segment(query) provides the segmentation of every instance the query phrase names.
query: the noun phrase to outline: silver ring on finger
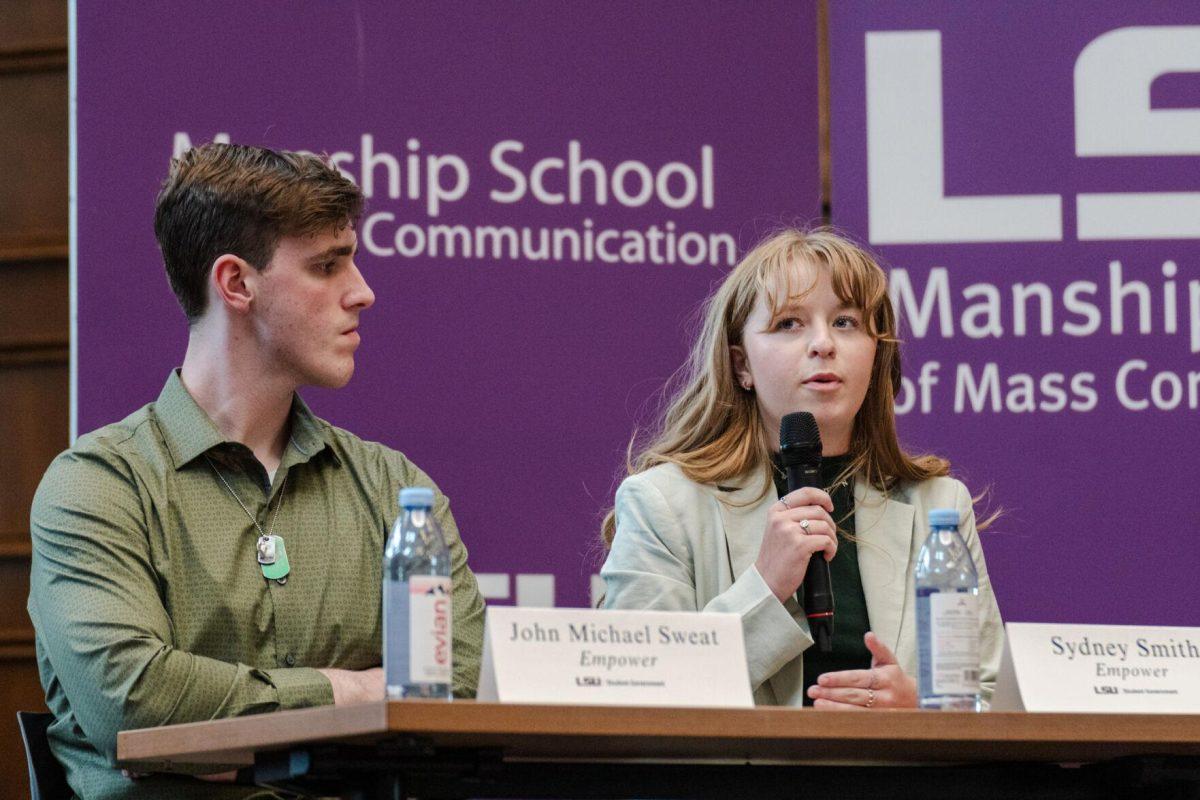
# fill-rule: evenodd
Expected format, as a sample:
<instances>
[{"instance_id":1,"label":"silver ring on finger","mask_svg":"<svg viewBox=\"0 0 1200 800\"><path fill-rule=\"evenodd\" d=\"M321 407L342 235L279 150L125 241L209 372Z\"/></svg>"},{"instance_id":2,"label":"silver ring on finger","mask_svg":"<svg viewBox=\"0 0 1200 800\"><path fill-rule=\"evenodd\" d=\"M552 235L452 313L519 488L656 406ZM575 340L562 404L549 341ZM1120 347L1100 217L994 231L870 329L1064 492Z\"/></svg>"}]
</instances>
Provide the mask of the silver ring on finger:
<instances>
[{"instance_id":1,"label":"silver ring on finger","mask_svg":"<svg viewBox=\"0 0 1200 800\"><path fill-rule=\"evenodd\" d=\"M787 503L785 498L781 497L780 496L779 501L783 506L785 509L790 510L790 506Z\"/></svg>"},{"instance_id":2,"label":"silver ring on finger","mask_svg":"<svg viewBox=\"0 0 1200 800\"><path fill-rule=\"evenodd\" d=\"M868 709L872 708L875 702L876 694L873 688L867 688L867 694L868 698L866 703L864 707Z\"/></svg>"},{"instance_id":3,"label":"silver ring on finger","mask_svg":"<svg viewBox=\"0 0 1200 800\"><path fill-rule=\"evenodd\" d=\"M809 529L810 520L806 519L800 522L800 526L803 531L807 534Z\"/></svg>"}]
</instances>

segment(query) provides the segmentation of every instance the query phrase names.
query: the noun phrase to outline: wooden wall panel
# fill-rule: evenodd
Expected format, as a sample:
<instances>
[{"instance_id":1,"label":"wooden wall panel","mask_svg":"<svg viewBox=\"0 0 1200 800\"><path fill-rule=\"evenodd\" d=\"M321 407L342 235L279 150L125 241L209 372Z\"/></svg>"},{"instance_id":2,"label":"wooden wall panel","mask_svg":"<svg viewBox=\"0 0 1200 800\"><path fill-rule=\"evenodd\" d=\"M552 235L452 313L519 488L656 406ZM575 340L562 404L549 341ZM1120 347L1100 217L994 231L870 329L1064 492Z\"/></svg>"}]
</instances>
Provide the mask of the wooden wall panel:
<instances>
[{"instance_id":1,"label":"wooden wall panel","mask_svg":"<svg viewBox=\"0 0 1200 800\"><path fill-rule=\"evenodd\" d=\"M29 589L29 567L27 558L0 558L0 608L5 610L4 618L0 618L0 648L5 642L9 645L32 645L32 626L26 610L26 605ZM0 725L6 725L8 720L0 720Z\"/></svg>"},{"instance_id":2,"label":"wooden wall panel","mask_svg":"<svg viewBox=\"0 0 1200 800\"><path fill-rule=\"evenodd\" d=\"M67 9L64 0L0 0L0 476L0 602L0 798L28 798L24 752L15 721L16 710L44 710L43 694L38 681L31 626L25 611L29 572L28 512L33 493L49 460L66 446L68 434L68 170Z\"/></svg>"},{"instance_id":3,"label":"wooden wall panel","mask_svg":"<svg viewBox=\"0 0 1200 800\"><path fill-rule=\"evenodd\" d=\"M68 34L66 0L3 0L0 4L0 45L6 46L25 45L36 43L65 48Z\"/></svg>"},{"instance_id":4,"label":"wooden wall panel","mask_svg":"<svg viewBox=\"0 0 1200 800\"><path fill-rule=\"evenodd\" d=\"M68 406L68 365L61 361L0 366L0 463L0 473L5 477L0 483L0 555L28 552L28 511L35 490L47 465L67 444ZM13 354L13 358L38 358L40 353L26 351ZM6 608L0 604L0 616Z\"/></svg>"},{"instance_id":5,"label":"wooden wall panel","mask_svg":"<svg viewBox=\"0 0 1200 800\"><path fill-rule=\"evenodd\" d=\"M0 797L9 800L28 800L29 796L24 750L16 725L15 715L17 710L44 710L41 702L31 703L29 699L42 697L32 646L27 644L11 645L0 638L0 714L4 715L0 725L0 767L3 771L0 781Z\"/></svg>"},{"instance_id":6,"label":"wooden wall panel","mask_svg":"<svg viewBox=\"0 0 1200 800\"><path fill-rule=\"evenodd\" d=\"M67 75L64 71L34 71L0 74L0 104L4 120L0 127L0 154L4 187L0 194L0 239L26 239L38 234L42 238L57 232L62 239L67 231L68 169L67 160L68 142Z\"/></svg>"},{"instance_id":7,"label":"wooden wall panel","mask_svg":"<svg viewBox=\"0 0 1200 800\"><path fill-rule=\"evenodd\" d=\"M42 261L18 260L0 264L0 278L3 282L0 292L0 351L11 351L31 342L67 344L69 328L69 272L66 258ZM0 259L5 255L0 248Z\"/></svg>"}]
</instances>

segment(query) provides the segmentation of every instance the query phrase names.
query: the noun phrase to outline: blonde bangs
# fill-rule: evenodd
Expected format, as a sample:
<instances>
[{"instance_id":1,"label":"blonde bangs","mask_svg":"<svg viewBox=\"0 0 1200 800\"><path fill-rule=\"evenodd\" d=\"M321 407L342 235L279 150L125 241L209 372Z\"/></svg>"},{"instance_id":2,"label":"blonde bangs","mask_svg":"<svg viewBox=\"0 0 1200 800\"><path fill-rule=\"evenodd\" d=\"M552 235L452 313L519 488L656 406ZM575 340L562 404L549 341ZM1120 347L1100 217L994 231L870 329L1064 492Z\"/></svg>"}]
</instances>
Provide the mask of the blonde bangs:
<instances>
[{"instance_id":1,"label":"blonde bangs","mask_svg":"<svg viewBox=\"0 0 1200 800\"><path fill-rule=\"evenodd\" d=\"M752 280L742 282L743 286L754 287L753 296L730 321L734 330L740 331L760 292L765 299L774 319L783 314L790 304L807 296L816 286L816 276L803 287L798 287L798 272L793 265L801 263L811 264L814 268L828 270L832 288L839 300L860 310L867 325L867 332L878 340L895 341L894 323L889 307L886 278L879 266L862 250L830 231L822 229L803 234L798 231L788 231L770 240L746 256L744 263L755 271Z\"/></svg>"},{"instance_id":2,"label":"blonde bangs","mask_svg":"<svg viewBox=\"0 0 1200 800\"><path fill-rule=\"evenodd\" d=\"M832 288L839 299L861 310L867 325L867 332L878 340L895 341L894 323L890 312L885 275L876 263L869 260L862 251L843 247L838 248L827 262L830 272Z\"/></svg>"}]
</instances>

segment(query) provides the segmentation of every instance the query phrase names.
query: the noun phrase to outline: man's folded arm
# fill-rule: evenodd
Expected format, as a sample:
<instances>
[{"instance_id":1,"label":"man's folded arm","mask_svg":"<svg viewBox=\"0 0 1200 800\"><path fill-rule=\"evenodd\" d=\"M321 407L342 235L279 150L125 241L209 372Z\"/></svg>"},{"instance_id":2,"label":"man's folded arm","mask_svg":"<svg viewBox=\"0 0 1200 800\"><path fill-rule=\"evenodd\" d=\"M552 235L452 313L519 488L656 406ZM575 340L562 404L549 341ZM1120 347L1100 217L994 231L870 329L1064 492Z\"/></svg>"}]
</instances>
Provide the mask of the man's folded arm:
<instances>
[{"instance_id":1,"label":"man's folded arm","mask_svg":"<svg viewBox=\"0 0 1200 800\"><path fill-rule=\"evenodd\" d=\"M113 454L70 452L59 456L49 469L36 494L31 513L32 558L30 607L43 649L88 740L110 760L114 760L118 730L211 719L333 702L332 685L317 670L306 668L258 669L189 653L173 647L172 623L163 604L152 562L144 508L130 467Z\"/></svg>"}]
</instances>

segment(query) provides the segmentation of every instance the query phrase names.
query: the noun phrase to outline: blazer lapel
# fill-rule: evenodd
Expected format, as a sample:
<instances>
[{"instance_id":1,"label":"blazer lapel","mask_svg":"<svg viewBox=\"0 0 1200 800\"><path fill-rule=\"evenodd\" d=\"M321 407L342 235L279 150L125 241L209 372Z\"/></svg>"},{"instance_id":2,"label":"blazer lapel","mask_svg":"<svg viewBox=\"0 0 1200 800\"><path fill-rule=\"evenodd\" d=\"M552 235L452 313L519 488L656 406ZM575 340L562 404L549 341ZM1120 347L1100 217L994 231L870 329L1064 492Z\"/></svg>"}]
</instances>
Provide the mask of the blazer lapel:
<instances>
[{"instance_id":1,"label":"blazer lapel","mask_svg":"<svg viewBox=\"0 0 1200 800\"><path fill-rule=\"evenodd\" d=\"M769 506L776 498L773 490L762 495L766 480L759 475L748 473L717 487L715 491L719 499L720 512L723 518L730 571L729 581L731 583L744 573L756 561L766 525Z\"/></svg>"},{"instance_id":2,"label":"blazer lapel","mask_svg":"<svg viewBox=\"0 0 1200 800\"><path fill-rule=\"evenodd\" d=\"M908 573L913 536L914 507L893 497L888 497L862 479L855 482L855 536L859 540L858 557L864 592L872 629L890 649L896 650L906 609L914 602L908 595Z\"/></svg>"},{"instance_id":3,"label":"blazer lapel","mask_svg":"<svg viewBox=\"0 0 1200 800\"><path fill-rule=\"evenodd\" d=\"M763 494L766 477L751 473L730 481L724 487L730 491L717 490L723 502L719 503L723 520L731 573L729 580L730 584L752 566L757 558L766 525L769 508L778 499L773 485ZM756 702L784 705L802 706L803 695L802 659L798 658L785 665L758 690L763 694ZM808 625L793 594L783 605L805 636L809 635Z\"/></svg>"}]
</instances>

